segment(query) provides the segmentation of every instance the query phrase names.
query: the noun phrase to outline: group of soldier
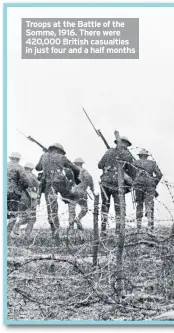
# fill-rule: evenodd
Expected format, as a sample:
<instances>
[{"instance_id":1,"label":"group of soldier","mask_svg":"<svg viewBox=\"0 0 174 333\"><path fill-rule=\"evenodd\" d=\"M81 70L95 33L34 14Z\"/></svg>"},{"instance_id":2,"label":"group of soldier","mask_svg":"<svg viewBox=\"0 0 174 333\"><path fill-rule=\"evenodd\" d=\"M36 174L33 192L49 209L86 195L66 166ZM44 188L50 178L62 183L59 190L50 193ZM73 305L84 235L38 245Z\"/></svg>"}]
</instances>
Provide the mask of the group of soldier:
<instances>
[{"instance_id":1,"label":"group of soldier","mask_svg":"<svg viewBox=\"0 0 174 333\"><path fill-rule=\"evenodd\" d=\"M7 209L8 226L7 228L9 236L12 231L17 234L22 224L27 224L25 231L26 237L30 237L34 225L36 221L36 209L39 204L42 193L44 193L47 207L48 219L53 237L58 237L60 224L58 213L58 194L60 194L64 202L68 205L69 215L69 228L73 230L75 225L80 230L84 230L81 221L88 211L88 187L95 197L94 183L92 178L88 171L82 167L84 163L82 158L76 158L72 163L66 156L66 152L62 145L55 143L50 146L42 155L38 163L35 167L30 163L26 163L23 168L20 164L21 155L18 153L13 153L9 156L10 160L8 164ZM101 208L101 233L106 235L106 230L108 222L108 215L110 207L110 200L113 196L115 210L116 230L119 230L120 220L120 201L118 173L118 164L121 160L124 177L124 193L126 194L133 190L135 194L137 230L139 231L142 225L143 211L144 207L148 222L148 228L152 230L154 227L154 199L157 194L156 188L162 177L162 173L154 160L148 158L149 154L144 148L138 153L139 159L135 160L129 149L131 142L125 137L121 137L120 144L115 140L116 147L108 149L98 164L98 168L102 170L100 183L102 207ZM80 205L80 213L76 217L76 205ZM39 172L38 177L33 173L34 169Z\"/></svg>"}]
</instances>

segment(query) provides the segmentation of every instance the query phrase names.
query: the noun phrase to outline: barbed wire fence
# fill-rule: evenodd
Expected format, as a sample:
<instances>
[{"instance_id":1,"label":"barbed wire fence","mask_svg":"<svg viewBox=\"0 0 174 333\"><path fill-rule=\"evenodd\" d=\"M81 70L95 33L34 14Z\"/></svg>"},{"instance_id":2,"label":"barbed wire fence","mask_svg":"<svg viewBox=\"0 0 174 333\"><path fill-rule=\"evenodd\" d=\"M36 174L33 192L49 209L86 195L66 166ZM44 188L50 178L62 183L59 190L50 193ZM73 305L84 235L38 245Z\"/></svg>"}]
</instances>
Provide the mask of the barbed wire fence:
<instances>
[{"instance_id":1,"label":"barbed wire fence","mask_svg":"<svg viewBox=\"0 0 174 333\"><path fill-rule=\"evenodd\" d=\"M112 213L108 214L110 224L108 226L105 236L100 237L99 218L101 207L100 197L96 196L92 207L88 209L87 218L93 221L93 228L86 228L82 231L77 229L59 228L59 245L51 236L50 229L33 229L29 243L24 242L25 231L20 230L18 235L12 236L8 241L8 255L7 259L8 269L8 319L17 320L25 319L46 320L88 320L142 320L155 319L162 313L174 309L174 286L173 282L174 268L174 219L172 209L160 200L156 199L157 211L161 205L169 217L165 219L155 219L156 225L154 234L150 233L144 226L138 234L134 225L135 219L132 215L127 215L125 219L126 227L124 231L124 246L122 260L122 271L121 278L122 286L121 295L118 291L118 263L117 259L118 253L119 233L115 234L115 217ZM173 193L174 183L162 179L161 184L166 187L172 202L174 203ZM59 215L60 221L67 220L67 204L66 209ZM42 213L45 209L45 205L40 205L37 214ZM158 226L159 222L170 222L170 226ZM53 222L55 217L53 213Z\"/></svg>"}]
</instances>

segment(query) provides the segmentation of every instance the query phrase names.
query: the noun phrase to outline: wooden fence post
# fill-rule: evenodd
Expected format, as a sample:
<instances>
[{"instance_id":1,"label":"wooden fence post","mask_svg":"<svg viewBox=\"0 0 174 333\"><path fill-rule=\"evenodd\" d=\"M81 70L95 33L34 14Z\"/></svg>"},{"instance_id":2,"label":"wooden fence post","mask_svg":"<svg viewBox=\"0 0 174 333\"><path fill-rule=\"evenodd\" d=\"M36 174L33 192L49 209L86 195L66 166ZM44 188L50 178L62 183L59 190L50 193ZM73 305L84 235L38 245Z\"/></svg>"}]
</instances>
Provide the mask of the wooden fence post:
<instances>
[{"instance_id":1,"label":"wooden fence post","mask_svg":"<svg viewBox=\"0 0 174 333\"><path fill-rule=\"evenodd\" d=\"M99 206L99 194L94 196L94 204L93 221L93 267L96 267L97 265L98 258L98 254L99 236L98 222Z\"/></svg>"},{"instance_id":2,"label":"wooden fence post","mask_svg":"<svg viewBox=\"0 0 174 333\"><path fill-rule=\"evenodd\" d=\"M119 197L120 213L120 217L118 234L118 241L116 259L116 270L117 268L116 275L116 286L118 298L122 296L123 288L123 253L124 249L125 233L125 201L124 182L124 178L123 161L118 161L118 191ZM121 141L118 130L114 132L117 142L118 150L121 151L121 146L120 148Z\"/></svg>"}]
</instances>

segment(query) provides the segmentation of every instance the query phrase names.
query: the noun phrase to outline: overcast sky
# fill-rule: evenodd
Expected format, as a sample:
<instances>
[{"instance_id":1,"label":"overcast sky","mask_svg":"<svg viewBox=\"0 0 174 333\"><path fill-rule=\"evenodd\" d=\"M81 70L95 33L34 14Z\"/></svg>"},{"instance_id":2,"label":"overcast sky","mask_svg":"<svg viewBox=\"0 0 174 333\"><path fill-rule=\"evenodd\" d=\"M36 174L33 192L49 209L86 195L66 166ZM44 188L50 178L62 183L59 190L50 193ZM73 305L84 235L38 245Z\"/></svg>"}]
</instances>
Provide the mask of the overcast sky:
<instances>
[{"instance_id":1,"label":"overcast sky","mask_svg":"<svg viewBox=\"0 0 174 333\"><path fill-rule=\"evenodd\" d=\"M138 146L149 150L153 155L167 180L174 183L173 167L174 159L174 87L173 83L174 73L174 48L173 44L174 28L174 8L58 8L9 8L8 13L8 153L15 151L20 151L23 158L21 163L28 161L36 164L42 153L41 149L20 135L16 130L16 127L27 135L31 135L47 147L52 143L59 142L63 145L67 153L67 157L72 160L79 155L86 161L85 166L95 179L95 183L98 183L100 173L97 169L97 164L106 150L105 146L96 135L82 111L82 106L86 109L97 128L101 130L111 146L114 146L114 129L119 130L121 135L127 136L132 142L134 147ZM75 18L93 17L110 18L138 17L140 24L140 60L21 60L21 17L30 18L34 17ZM159 188L160 195L159 199L172 209L174 208L165 186L161 184ZM157 203L158 215L169 218L169 214L165 212L161 205ZM135 213L132 207L130 198L128 198L128 214Z\"/></svg>"}]
</instances>

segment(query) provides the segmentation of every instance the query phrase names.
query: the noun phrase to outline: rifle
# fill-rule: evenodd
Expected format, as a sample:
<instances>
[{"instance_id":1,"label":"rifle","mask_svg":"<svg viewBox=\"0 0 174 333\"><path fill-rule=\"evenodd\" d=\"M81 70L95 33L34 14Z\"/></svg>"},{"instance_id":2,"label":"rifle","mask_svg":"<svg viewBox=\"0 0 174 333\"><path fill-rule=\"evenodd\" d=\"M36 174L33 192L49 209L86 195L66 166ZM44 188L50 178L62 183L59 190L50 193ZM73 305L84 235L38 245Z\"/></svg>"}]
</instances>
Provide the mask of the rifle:
<instances>
[{"instance_id":1,"label":"rifle","mask_svg":"<svg viewBox=\"0 0 174 333\"><path fill-rule=\"evenodd\" d=\"M40 147L42 148L44 152L48 152L48 149L45 147L31 136L27 136L23 133L17 129L18 132L30 141L35 143Z\"/></svg>"},{"instance_id":2,"label":"rifle","mask_svg":"<svg viewBox=\"0 0 174 333\"><path fill-rule=\"evenodd\" d=\"M101 131L96 129L90 118L84 108L82 107L83 110L85 114L92 126L97 135L102 139L104 143L108 150L109 148L110 150L110 147L106 140Z\"/></svg>"}]
</instances>

